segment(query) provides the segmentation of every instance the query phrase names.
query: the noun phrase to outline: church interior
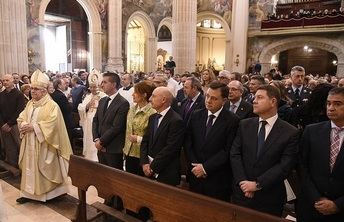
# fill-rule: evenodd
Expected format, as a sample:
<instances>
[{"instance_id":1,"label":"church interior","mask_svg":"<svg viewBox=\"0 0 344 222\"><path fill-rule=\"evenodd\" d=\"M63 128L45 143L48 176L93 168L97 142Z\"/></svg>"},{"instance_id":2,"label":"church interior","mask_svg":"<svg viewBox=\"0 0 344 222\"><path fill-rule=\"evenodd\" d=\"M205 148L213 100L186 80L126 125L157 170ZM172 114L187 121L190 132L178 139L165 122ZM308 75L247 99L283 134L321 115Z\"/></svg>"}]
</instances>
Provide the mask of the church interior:
<instances>
[{"instance_id":1,"label":"church interior","mask_svg":"<svg viewBox=\"0 0 344 222\"><path fill-rule=\"evenodd\" d=\"M37 69L49 76L52 88L55 89L55 78L69 79L69 87L74 88L73 81L76 75L82 81L90 81L90 76L83 78L81 73L118 73L122 79L122 88L126 90L123 80L128 73L131 78L129 88L143 80L156 81L156 76L163 75L171 61L175 61L171 72L179 87L172 95L178 100L178 89L183 95L183 83L191 76L197 76L202 84L201 94L206 93L204 71L221 81L221 77L225 78L238 80L244 85L246 96L251 92L251 75L263 76L268 83L279 81L285 85L286 94L290 93L292 82L292 69L301 66L306 75L304 86L312 90L321 84L344 87L344 0L80 0L0 0L0 92L4 91L6 75L16 74L24 84L36 91L34 84L30 85L30 80L24 81L25 76L29 79ZM21 171L17 163L13 164L9 163L3 150L6 144L1 142L0 177L0 222L85 221L82 214L93 221L142 221L132 209L145 204L149 205L150 221L296 221L295 203L296 195L292 182L286 186L289 201L284 205L283 217L275 217L255 211L238 208L232 204L210 198L199 197L189 193L188 176L185 165L181 178L181 183L171 190L176 196L168 196L165 202L159 200L155 206L151 202L164 194L157 186L157 194L149 195L146 191L147 201L136 194L127 194L131 189L137 193L140 186L156 186L140 178L126 178L123 173L123 178L117 183L107 176L118 173L108 171L106 177L107 181L99 179L102 183L94 182L92 173L79 180L75 171L68 179L69 193L45 202L33 201L23 204L18 204L21 187ZM177 210L164 211L163 206L167 209L175 200L180 200L177 189L190 200L208 202L201 206L208 214L217 213L217 217L201 216L196 220L183 218ZM81 126L80 106L73 110L73 128L68 133L73 153L78 157L85 155L83 149L86 125ZM114 212L96 203L103 203L109 195L110 190L97 187L108 184L122 186L123 202L127 201L130 210ZM203 215L202 210L197 210L197 206L186 205L185 208ZM18 84L29 102L32 98L30 92L25 95L23 86L14 80L14 84ZM1 115L5 100L0 99L0 124L4 124ZM221 207L229 212L223 213L208 208ZM88 161L84 164L96 170L98 166ZM295 122L296 127L303 130L305 126ZM341 212L339 221L344 221L343 208ZM6 133L0 133L2 140L6 140ZM179 100L177 106L183 107L183 100ZM75 165L80 163L80 159L73 159ZM128 181L136 185L126 187ZM181 156L182 167L186 160ZM86 188L87 192L81 191L81 187ZM93 137L90 142L98 142ZM130 198L138 198L137 203ZM108 167L98 169L106 171ZM307 98L300 102L308 102ZM86 112L90 109L87 105Z\"/></svg>"}]
</instances>

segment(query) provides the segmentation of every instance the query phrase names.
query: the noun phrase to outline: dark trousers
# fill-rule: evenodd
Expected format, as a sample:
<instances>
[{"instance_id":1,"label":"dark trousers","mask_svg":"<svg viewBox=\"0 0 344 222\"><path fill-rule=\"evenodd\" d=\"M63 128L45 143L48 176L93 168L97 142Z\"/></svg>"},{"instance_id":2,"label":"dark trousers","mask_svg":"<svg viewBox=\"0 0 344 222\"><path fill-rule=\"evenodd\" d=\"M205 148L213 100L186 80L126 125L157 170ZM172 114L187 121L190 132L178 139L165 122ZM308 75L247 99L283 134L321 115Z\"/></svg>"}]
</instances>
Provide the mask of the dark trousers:
<instances>
[{"instance_id":1,"label":"dark trousers","mask_svg":"<svg viewBox=\"0 0 344 222\"><path fill-rule=\"evenodd\" d=\"M247 200L240 199L236 199L233 195L232 202L232 203L249 208L265 213L266 213L277 216L278 217L282 217L284 203L268 204L263 204L253 200L254 199L244 198Z\"/></svg>"},{"instance_id":2,"label":"dark trousers","mask_svg":"<svg viewBox=\"0 0 344 222\"><path fill-rule=\"evenodd\" d=\"M125 167L126 171L131 173L134 174L142 176L144 175L143 172L142 168L140 164L140 159L135 157L127 156L126 155Z\"/></svg>"},{"instance_id":3,"label":"dark trousers","mask_svg":"<svg viewBox=\"0 0 344 222\"><path fill-rule=\"evenodd\" d=\"M121 170L123 170L123 154L110 153L98 151L97 156L98 154L98 157L99 163L115 168Z\"/></svg>"}]
</instances>

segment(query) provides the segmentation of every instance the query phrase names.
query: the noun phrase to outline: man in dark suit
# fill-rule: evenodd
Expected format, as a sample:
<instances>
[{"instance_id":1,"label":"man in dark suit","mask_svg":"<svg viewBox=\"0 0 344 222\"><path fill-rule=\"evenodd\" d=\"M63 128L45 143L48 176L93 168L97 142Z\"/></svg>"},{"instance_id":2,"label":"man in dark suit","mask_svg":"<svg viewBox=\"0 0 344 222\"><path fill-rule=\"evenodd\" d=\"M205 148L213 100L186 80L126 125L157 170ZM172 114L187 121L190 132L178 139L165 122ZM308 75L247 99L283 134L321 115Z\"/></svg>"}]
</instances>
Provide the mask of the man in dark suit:
<instances>
[{"instance_id":1,"label":"man in dark suit","mask_svg":"<svg viewBox=\"0 0 344 222\"><path fill-rule=\"evenodd\" d=\"M300 168L301 192L300 192L297 210L297 221L304 222L312 221L313 222L340 222L344 221L344 154L343 141L344 133L343 129L344 125L344 88L334 88L329 93L327 100L327 116L331 120L307 126L302 137L300 145L301 155Z\"/></svg>"},{"instance_id":2,"label":"man in dark suit","mask_svg":"<svg viewBox=\"0 0 344 222\"><path fill-rule=\"evenodd\" d=\"M191 172L189 174L190 190L195 192L226 201L230 200L231 191L232 175L229 159L229 151L235 136L239 121L239 118L224 108L223 106L228 96L228 86L218 81L210 83L206 96L205 103L206 108L194 112L190 120L187 130L185 143L184 147L188 161L192 165L188 166Z\"/></svg>"},{"instance_id":3,"label":"man in dark suit","mask_svg":"<svg viewBox=\"0 0 344 222\"><path fill-rule=\"evenodd\" d=\"M79 113L78 112L78 106L82 101L83 96L87 88L83 85L80 84L81 81L79 77L73 77L71 81L72 88L71 90L72 104L72 108L73 112Z\"/></svg>"},{"instance_id":4,"label":"man in dark suit","mask_svg":"<svg viewBox=\"0 0 344 222\"><path fill-rule=\"evenodd\" d=\"M242 97L244 90L242 83L236 80L232 80L228 85L229 91L229 98L228 96L229 101L226 102L225 107L230 111L236 114L240 119L244 119L249 118L255 116L253 113L253 107L251 103L245 102L242 98Z\"/></svg>"},{"instance_id":5,"label":"man in dark suit","mask_svg":"<svg viewBox=\"0 0 344 222\"><path fill-rule=\"evenodd\" d=\"M150 116L147 129L144 135L141 143L140 164L142 165L143 171L146 177L149 177L163 183L171 185L178 185L180 182L180 152L184 136L184 126L183 121L179 115L171 107L173 96L167 87L159 87L154 90L150 99L152 106L157 112L157 113Z\"/></svg>"},{"instance_id":6,"label":"man in dark suit","mask_svg":"<svg viewBox=\"0 0 344 222\"><path fill-rule=\"evenodd\" d=\"M62 79L55 79L53 82L53 86L55 90L51 95L52 99L57 103L61 110L64 120L67 131L70 139L71 139L72 122L72 105L69 103L67 98L63 92L65 90L66 86L66 84L64 80Z\"/></svg>"},{"instance_id":7,"label":"man in dark suit","mask_svg":"<svg viewBox=\"0 0 344 222\"><path fill-rule=\"evenodd\" d=\"M5 74L3 77L3 83L5 90L0 93L0 131L1 140L6 157L5 161L14 167L18 167L18 161L20 146L20 135L17 123L17 119L19 115L25 107L25 99L23 94L18 89L14 87L14 79L13 75L9 74Z\"/></svg>"},{"instance_id":8,"label":"man in dark suit","mask_svg":"<svg viewBox=\"0 0 344 222\"><path fill-rule=\"evenodd\" d=\"M12 74L13 78L14 87L20 91L21 93L21 87L24 83L21 81L20 76L18 73L14 73Z\"/></svg>"},{"instance_id":9,"label":"man in dark suit","mask_svg":"<svg viewBox=\"0 0 344 222\"><path fill-rule=\"evenodd\" d=\"M118 93L118 88L120 85L120 79L118 75L114 73L108 72L103 74L102 88L108 96L102 98L99 102L99 104L93 120L92 132L95 145L98 150L98 158L100 163L112 167L122 170L123 168L123 154L122 152L125 140L126 124L126 120L129 107L129 102Z\"/></svg>"},{"instance_id":10,"label":"man in dark suit","mask_svg":"<svg viewBox=\"0 0 344 222\"><path fill-rule=\"evenodd\" d=\"M184 86L183 88L185 81L186 83L187 78L191 77L191 74L183 74L181 77L181 79L179 83L178 82L180 89L177 91L176 100L178 104L178 106L180 106L182 101L186 98L186 95L184 91Z\"/></svg>"},{"instance_id":11,"label":"man in dark suit","mask_svg":"<svg viewBox=\"0 0 344 222\"><path fill-rule=\"evenodd\" d=\"M258 88L253 105L254 111L259 117L257 117L241 120L238 131L231 150L230 158L234 176L233 199L233 203L258 210L264 212L280 216L282 216L283 206L286 201L286 191L284 181L293 168L297 160L298 144L298 130L288 123L278 118L277 112L280 95L278 89L272 86L266 85Z\"/></svg>"},{"instance_id":12,"label":"man in dark suit","mask_svg":"<svg viewBox=\"0 0 344 222\"><path fill-rule=\"evenodd\" d=\"M247 102L252 104L255 97L255 93L256 93L258 88L261 86L266 84L264 77L260 75L254 75L250 77L249 86L249 91L250 91L244 99Z\"/></svg>"},{"instance_id":13,"label":"man in dark suit","mask_svg":"<svg viewBox=\"0 0 344 222\"><path fill-rule=\"evenodd\" d=\"M304 86L305 70L302 66L294 66L291 70L290 75L291 73L291 79L292 83L291 87L287 87L287 93L288 97L292 100L291 108L292 107L294 115L296 116L296 121L292 124L299 128L301 128L305 126L304 120L305 118L303 111L304 110L304 106L308 101L309 95L311 94L311 90L307 88Z\"/></svg>"},{"instance_id":14,"label":"man in dark suit","mask_svg":"<svg viewBox=\"0 0 344 222\"><path fill-rule=\"evenodd\" d=\"M202 90L202 87L200 82L197 78L193 77L189 77L185 82L183 88L184 92L187 97L187 98L183 100L181 104L180 110L179 112L183 119L185 124L187 124L193 112L198 109L202 109L205 108L204 100L204 96L201 94Z\"/></svg>"}]
</instances>

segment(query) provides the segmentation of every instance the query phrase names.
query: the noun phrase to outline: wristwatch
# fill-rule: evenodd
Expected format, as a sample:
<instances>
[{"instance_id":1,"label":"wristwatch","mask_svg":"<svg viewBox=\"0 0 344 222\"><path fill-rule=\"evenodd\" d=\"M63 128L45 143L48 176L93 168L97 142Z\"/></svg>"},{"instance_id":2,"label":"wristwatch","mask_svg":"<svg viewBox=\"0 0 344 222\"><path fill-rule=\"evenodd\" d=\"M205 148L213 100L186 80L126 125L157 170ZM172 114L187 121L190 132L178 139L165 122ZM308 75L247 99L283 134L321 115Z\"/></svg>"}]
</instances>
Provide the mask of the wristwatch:
<instances>
[{"instance_id":1,"label":"wristwatch","mask_svg":"<svg viewBox=\"0 0 344 222\"><path fill-rule=\"evenodd\" d=\"M257 190L261 190L262 188L259 182L256 182L256 188Z\"/></svg>"}]
</instances>

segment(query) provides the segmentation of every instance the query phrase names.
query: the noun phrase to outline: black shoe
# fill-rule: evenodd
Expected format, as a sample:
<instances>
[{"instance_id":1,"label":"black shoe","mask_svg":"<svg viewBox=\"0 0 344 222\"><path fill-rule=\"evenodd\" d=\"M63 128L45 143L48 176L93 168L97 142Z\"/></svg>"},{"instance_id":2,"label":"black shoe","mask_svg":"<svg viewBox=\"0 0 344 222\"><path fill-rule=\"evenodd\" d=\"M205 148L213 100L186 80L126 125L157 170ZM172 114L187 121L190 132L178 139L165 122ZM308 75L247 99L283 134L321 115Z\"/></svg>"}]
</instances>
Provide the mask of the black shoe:
<instances>
[{"instance_id":1,"label":"black shoe","mask_svg":"<svg viewBox=\"0 0 344 222\"><path fill-rule=\"evenodd\" d=\"M16 199L16 201L18 204L22 204L32 201L30 199L23 197L19 197L21 198Z\"/></svg>"}]
</instances>

